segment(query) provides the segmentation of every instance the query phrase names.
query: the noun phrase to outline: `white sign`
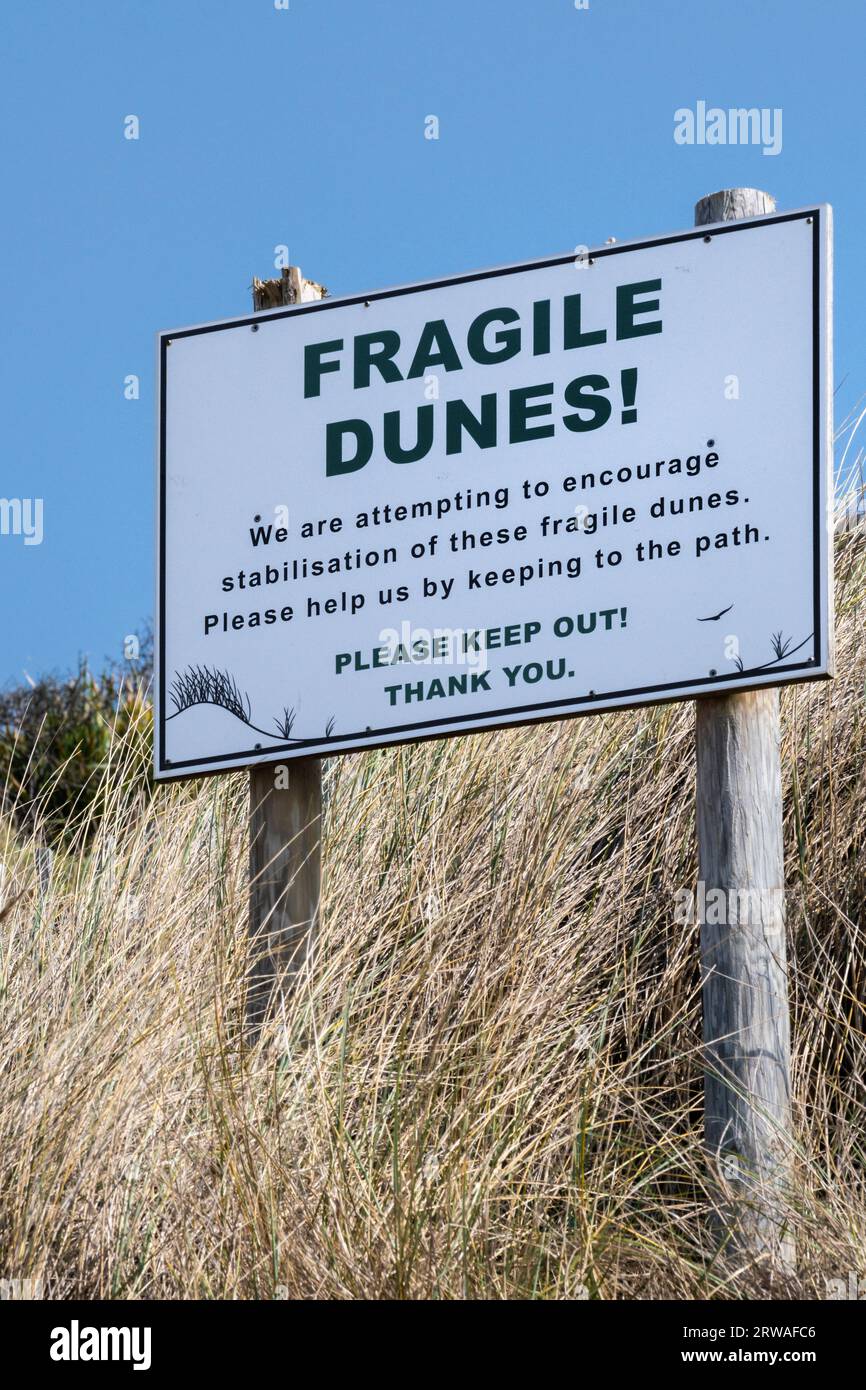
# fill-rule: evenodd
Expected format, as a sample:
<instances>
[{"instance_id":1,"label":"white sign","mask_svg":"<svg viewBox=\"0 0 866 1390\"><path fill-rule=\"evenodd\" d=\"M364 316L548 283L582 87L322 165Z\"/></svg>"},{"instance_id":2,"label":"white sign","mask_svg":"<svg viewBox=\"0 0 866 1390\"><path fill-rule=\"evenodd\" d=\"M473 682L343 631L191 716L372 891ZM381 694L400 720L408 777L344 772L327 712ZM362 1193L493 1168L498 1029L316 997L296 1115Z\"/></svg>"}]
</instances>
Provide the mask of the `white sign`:
<instances>
[{"instance_id":1,"label":"white sign","mask_svg":"<svg viewBox=\"0 0 866 1390\"><path fill-rule=\"evenodd\" d=\"M160 334L159 557L156 774L171 777L830 675L832 669L830 494L830 208L817 207L359 296L336 299Z\"/></svg>"}]
</instances>

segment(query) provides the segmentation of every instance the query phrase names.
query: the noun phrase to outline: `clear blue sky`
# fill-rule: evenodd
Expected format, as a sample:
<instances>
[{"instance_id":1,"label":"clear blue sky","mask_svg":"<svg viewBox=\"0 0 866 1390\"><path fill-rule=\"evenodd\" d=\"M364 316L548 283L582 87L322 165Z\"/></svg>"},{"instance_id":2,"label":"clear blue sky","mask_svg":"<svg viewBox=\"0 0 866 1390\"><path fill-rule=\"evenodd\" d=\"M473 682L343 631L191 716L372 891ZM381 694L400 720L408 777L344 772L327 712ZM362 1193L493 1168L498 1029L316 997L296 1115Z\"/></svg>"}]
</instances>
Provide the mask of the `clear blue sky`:
<instances>
[{"instance_id":1,"label":"clear blue sky","mask_svg":"<svg viewBox=\"0 0 866 1390\"><path fill-rule=\"evenodd\" d=\"M774 192L782 209L829 200L836 212L836 376L840 416L866 389L863 331L866 201L862 145L866 4L858 0L593 0L584 12L570 0L295 0L282 12L269 0L4 0L0 13L4 212L2 227L3 440L0 497L44 498L44 541L37 547L0 535L0 684L120 654L124 636L153 613L153 340L154 330L246 312L252 275L273 275L274 246L288 243L292 260L338 295L361 290L689 226L696 198L719 187L750 184ZM673 139L674 111L697 103L783 109L783 152L765 157L759 147L680 146ZM140 375L140 400L124 400L124 377ZM424 139L424 120L434 113L440 120L440 140ZM140 140L124 139L124 117L140 118Z\"/></svg>"}]
</instances>

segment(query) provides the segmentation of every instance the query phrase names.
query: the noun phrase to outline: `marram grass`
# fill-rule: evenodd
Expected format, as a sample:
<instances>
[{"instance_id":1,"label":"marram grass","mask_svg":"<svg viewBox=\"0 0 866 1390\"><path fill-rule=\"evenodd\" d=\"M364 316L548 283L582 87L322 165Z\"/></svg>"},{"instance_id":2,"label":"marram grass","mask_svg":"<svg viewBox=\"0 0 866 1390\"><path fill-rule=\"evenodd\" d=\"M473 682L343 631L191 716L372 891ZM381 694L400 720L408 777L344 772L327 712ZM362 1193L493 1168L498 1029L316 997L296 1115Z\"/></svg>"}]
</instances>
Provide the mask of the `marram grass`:
<instances>
[{"instance_id":1,"label":"marram grass","mask_svg":"<svg viewBox=\"0 0 866 1390\"><path fill-rule=\"evenodd\" d=\"M246 775L231 775L143 791L147 741L139 726L116 738L98 795L59 842L48 877L40 838L0 825L0 1249L0 1276L39 1279L48 1296L94 1298L735 1298L768 1291L761 1268L716 1251L701 1138L700 1012L697 928L675 920L676 891L695 887L693 707L688 703L339 758L328 764L323 922L315 963L258 1048L242 1046L246 916ZM834 683L787 688L781 696L798 1174L788 1213L798 1241L798 1274L774 1296L825 1298L830 1281L866 1273L865 950L860 922L866 891L865 545L863 528L837 537L838 675Z\"/></svg>"}]
</instances>

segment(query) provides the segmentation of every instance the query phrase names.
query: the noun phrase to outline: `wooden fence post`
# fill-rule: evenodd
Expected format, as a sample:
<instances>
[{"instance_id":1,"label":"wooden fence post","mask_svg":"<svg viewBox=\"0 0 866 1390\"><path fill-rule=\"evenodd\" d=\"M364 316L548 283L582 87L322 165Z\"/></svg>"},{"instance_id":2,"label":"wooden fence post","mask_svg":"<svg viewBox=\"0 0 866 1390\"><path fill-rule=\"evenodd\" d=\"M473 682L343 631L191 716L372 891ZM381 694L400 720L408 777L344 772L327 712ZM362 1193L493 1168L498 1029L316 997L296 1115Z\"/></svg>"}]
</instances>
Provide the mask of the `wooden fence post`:
<instances>
[{"instance_id":1,"label":"wooden fence post","mask_svg":"<svg viewBox=\"0 0 866 1390\"><path fill-rule=\"evenodd\" d=\"M289 990L313 948L318 919L321 889L322 758L313 757L251 767L249 771L250 812L249 827L249 918L250 952L246 1008L247 1040L255 1041L273 1003ZM279 279L253 281L253 305L257 311L324 297L325 288L302 277L299 267L285 267Z\"/></svg>"},{"instance_id":2,"label":"wooden fence post","mask_svg":"<svg viewBox=\"0 0 866 1390\"><path fill-rule=\"evenodd\" d=\"M696 818L700 877L705 905L713 890L723 890L725 911L703 908L701 927L705 1085L705 1137L710 1163L718 1165L723 1235L739 1253L762 1257L773 1269L791 1270L795 1257L794 1238L785 1225L785 1193L791 1179L790 1024L786 954L779 707L778 687L758 691L706 697L696 701ZM702 198L695 208L696 226L774 212L774 198L757 190L736 187Z\"/></svg>"}]
</instances>

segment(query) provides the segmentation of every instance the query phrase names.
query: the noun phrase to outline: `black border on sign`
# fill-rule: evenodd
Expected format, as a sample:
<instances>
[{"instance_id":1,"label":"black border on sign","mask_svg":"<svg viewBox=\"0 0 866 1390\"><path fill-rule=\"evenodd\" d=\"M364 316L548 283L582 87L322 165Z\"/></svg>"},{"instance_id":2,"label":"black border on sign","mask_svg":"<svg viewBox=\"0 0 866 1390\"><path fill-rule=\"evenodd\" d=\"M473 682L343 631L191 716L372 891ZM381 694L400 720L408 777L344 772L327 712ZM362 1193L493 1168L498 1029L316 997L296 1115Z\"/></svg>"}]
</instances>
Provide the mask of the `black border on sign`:
<instances>
[{"instance_id":1,"label":"black border on sign","mask_svg":"<svg viewBox=\"0 0 866 1390\"><path fill-rule=\"evenodd\" d=\"M309 313L323 313L333 309L572 263L573 254L464 274L347 297L318 300L288 308L159 334L159 501L158 601L159 621L158 662L159 715L155 771L161 781L226 770L219 764L231 763L231 771L288 756L329 756L466 733L480 733L535 723L549 722L587 713L688 699L688 692L734 684L740 691L780 683L772 678L784 674L790 682L827 677L827 673L818 670L822 648L821 579L822 514L821 503L822 436L821 385L821 206L791 212L704 226L685 232L594 249L587 255L593 259L747 230L760 226L811 219L812 225L812 370L813 460L812 483L813 537L813 656L805 661L776 666L765 673L730 673L494 710L487 713L451 716L318 739L302 740L177 762L165 760L165 623L166 433L167 349L171 341ZM396 734L412 735L404 739L392 738Z\"/></svg>"}]
</instances>

